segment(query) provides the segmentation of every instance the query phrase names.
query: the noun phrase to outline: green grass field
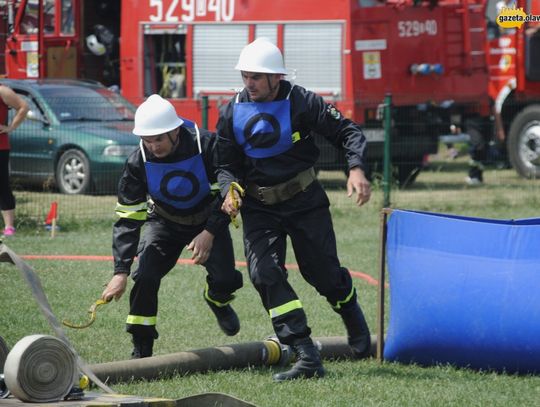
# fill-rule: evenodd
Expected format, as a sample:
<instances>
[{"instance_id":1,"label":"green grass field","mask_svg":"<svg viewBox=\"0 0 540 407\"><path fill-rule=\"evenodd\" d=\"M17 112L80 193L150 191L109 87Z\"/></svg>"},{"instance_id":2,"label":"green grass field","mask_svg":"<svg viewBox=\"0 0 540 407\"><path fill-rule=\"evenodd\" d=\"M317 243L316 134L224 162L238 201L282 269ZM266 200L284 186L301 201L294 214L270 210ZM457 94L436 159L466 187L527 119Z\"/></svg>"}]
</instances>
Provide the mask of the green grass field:
<instances>
[{"instance_id":1,"label":"green grass field","mask_svg":"<svg viewBox=\"0 0 540 407\"><path fill-rule=\"evenodd\" d=\"M540 377L484 373L444 366L426 368L367 360L363 361L326 361L327 378L274 384L270 375L279 368L266 367L188 375L161 381L116 384L111 387L120 393L171 398L179 398L203 392L224 392L263 407L286 406L538 406L540 398ZM155 346L156 355L227 344L262 340L272 333L271 325L243 267L244 285L233 303L241 319L242 329L236 337L230 338L222 334L202 298L205 273L201 267L178 264L163 281L160 293L159 338ZM392 207L424 210L499 219L534 217L539 215L540 181L519 179L513 171L491 169L486 172L486 186L471 188L464 185L464 161L447 162L434 160L429 170L421 174L413 187L403 191L392 189ZM376 187L371 201L364 207L356 208L345 195L342 174L320 174L329 190L341 262L347 267L377 278L380 216L382 193ZM98 298L112 274L112 263L105 261L27 260L37 271L57 318L82 322L86 320L88 307ZM6 242L18 255L47 254L110 255L112 217L78 225L72 220L79 208L60 203L62 228L53 240L43 229L22 224L16 237ZM119 301L100 308L96 322L88 329L67 331L68 336L83 359L91 364L130 358L131 348L130 337L123 330L128 307L128 294ZM37 333L52 334L17 269L7 263L0 263L0 334L10 347L24 336ZM290 270L290 279L305 307L314 336L341 336L346 334L338 317L295 270ZM360 279L354 279L368 322L375 334L377 288ZM113 212L115 197L85 198L103 206L103 213ZM244 261L239 230L233 230L237 260ZM21 204L21 211L35 199L40 194L25 194ZM288 262L296 263L290 252ZM62 219L70 219L64 225Z\"/></svg>"}]
</instances>

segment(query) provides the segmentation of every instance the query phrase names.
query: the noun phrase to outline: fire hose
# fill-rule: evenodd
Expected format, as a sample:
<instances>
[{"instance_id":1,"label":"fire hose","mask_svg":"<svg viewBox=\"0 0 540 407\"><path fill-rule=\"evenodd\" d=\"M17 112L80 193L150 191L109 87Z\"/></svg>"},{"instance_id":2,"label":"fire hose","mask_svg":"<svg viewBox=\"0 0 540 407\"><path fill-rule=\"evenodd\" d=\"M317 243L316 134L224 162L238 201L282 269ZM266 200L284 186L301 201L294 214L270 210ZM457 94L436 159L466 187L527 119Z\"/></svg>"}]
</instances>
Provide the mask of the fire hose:
<instances>
[{"instance_id":1,"label":"fire hose","mask_svg":"<svg viewBox=\"0 0 540 407\"><path fill-rule=\"evenodd\" d=\"M108 301L101 299L97 299L91 306L88 311L89 315L90 313L90 318L88 322L81 324L76 324L67 320L62 320L62 324L68 327L76 329L83 329L88 327L92 325L96 318L97 308L102 305L106 304L110 302L110 298Z\"/></svg>"},{"instance_id":2,"label":"fire hose","mask_svg":"<svg viewBox=\"0 0 540 407\"><path fill-rule=\"evenodd\" d=\"M15 345L12 351L8 353L7 347L0 336L0 370L5 359L5 375L0 371L0 398L9 396L10 391L16 397L24 401L41 402L57 401L66 398L79 397L72 392L80 372L107 393L114 393L103 381L111 383L141 379L162 379L175 374L239 368L243 368L247 366L284 365L289 363L293 357L291 350L287 345L280 344L274 337L261 342L242 343L132 360L105 363L89 366L84 363L70 343L52 311L37 275L23 260L3 244L0 244L0 262L10 262L17 266L26 280L39 306L58 338L44 335L32 335L24 338ZM205 393L176 400L176 406L198 406L215 405L248 407L253 405L223 393ZM346 338L342 337L314 338L323 359L352 358L353 355ZM95 319L95 314L99 300L88 310L91 314L90 322L84 325L89 326ZM374 353L377 339L372 336L370 353Z\"/></svg>"},{"instance_id":3,"label":"fire hose","mask_svg":"<svg viewBox=\"0 0 540 407\"><path fill-rule=\"evenodd\" d=\"M75 355L63 341L52 336L44 335L31 335L25 337L18 342L9 353L5 362L4 375L5 384L11 393L17 398L26 402L51 402L63 399L69 394L78 378Z\"/></svg>"},{"instance_id":4,"label":"fire hose","mask_svg":"<svg viewBox=\"0 0 540 407\"><path fill-rule=\"evenodd\" d=\"M289 346L281 344L274 338L269 338L261 342L255 342L239 343L155 356L139 359L124 360L91 365L91 369L100 379L105 380L109 383L116 383L142 379L147 380L163 379L174 375L249 367L272 366L285 366L295 357ZM315 337L313 339L323 359L354 359L353 354L346 337ZM374 354L376 346L376 337L371 336L371 354Z\"/></svg>"},{"instance_id":5,"label":"fire hose","mask_svg":"<svg viewBox=\"0 0 540 407\"><path fill-rule=\"evenodd\" d=\"M168 405L196 407L215 405L226 407L257 407L252 404L223 393L205 393L172 400L118 395L98 378L91 369L78 355L66 336L60 324L53 313L45 294L38 276L30 266L5 245L0 242L0 262L8 262L13 264L20 270L41 310L57 337L42 335L32 335L22 338L8 354L8 347L0 336L0 369L4 367L6 375L0 371L0 398L7 398L11 393L22 401L43 402L66 400L83 400L95 405L133 405L136 400L138 405ZM77 386L77 379L81 373L83 374L78 386L84 380L89 380L107 394L86 395ZM95 319L95 312L101 300L97 300L89 311L91 315L90 322L82 325L89 326ZM275 359L275 351L271 356Z\"/></svg>"},{"instance_id":6,"label":"fire hose","mask_svg":"<svg viewBox=\"0 0 540 407\"><path fill-rule=\"evenodd\" d=\"M0 262L8 262L14 264L20 271L31 291L41 311L58 338L65 343L75 357L76 363L80 371L90 379L94 384L107 393L114 393L114 391L105 384L92 372L88 366L77 353L71 344L65 333L53 312L45 294L39 278L32 268L27 264L23 260L4 244L0 244Z\"/></svg>"},{"instance_id":7,"label":"fire hose","mask_svg":"<svg viewBox=\"0 0 540 407\"><path fill-rule=\"evenodd\" d=\"M126 396L118 395L98 378L91 369L79 356L69 341L51 308L38 277L34 270L17 255L0 241L0 262L8 262L14 264L19 270L30 288L34 298L57 337L42 335L31 335L20 340L8 354L8 347L0 336L0 398L8 398L11 392L16 397L24 401L40 402L59 401L63 399L74 400L97 400L98 405L124 405L122 400L131 405L138 399L138 405L169 405L199 407L210 405L220 405L224 407L255 407L254 405L224 393L205 393L174 400ZM94 395L86 397L76 384L79 373L84 380L89 380L107 394L104 395ZM90 308L91 317L90 322L84 325L90 325L95 319L96 308L100 305L99 300Z\"/></svg>"}]
</instances>

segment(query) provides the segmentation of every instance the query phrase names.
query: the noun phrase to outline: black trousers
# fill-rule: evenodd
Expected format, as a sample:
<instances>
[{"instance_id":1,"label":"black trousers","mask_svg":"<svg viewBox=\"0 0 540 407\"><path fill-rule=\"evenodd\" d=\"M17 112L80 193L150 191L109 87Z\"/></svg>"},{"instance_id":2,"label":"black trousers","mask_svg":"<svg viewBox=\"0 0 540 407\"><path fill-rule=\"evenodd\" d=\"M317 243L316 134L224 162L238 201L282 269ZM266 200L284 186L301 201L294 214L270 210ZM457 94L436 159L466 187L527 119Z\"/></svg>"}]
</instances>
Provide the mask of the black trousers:
<instances>
[{"instance_id":1,"label":"black trousers","mask_svg":"<svg viewBox=\"0 0 540 407\"><path fill-rule=\"evenodd\" d=\"M291 199L275 205L265 205L253 198L246 197L241 211L243 224L245 251L250 278L271 318L274 330L278 338L283 343L293 345L300 342L311 334L305 313L292 286L288 282L285 265L287 236L290 237L300 272L305 280L317 290L334 307L345 306L356 301L356 295L353 289L351 276L346 268L341 267L337 254L335 234L333 228L327 195L319 183L315 180L305 191L298 194Z\"/></svg>"},{"instance_id":2,"label":"black trousers","mask_svg":"<svg viewBox=\"0 0 540 407\"><path fill-rule=\"evenodd\" d=\"M0 150L0 210L10 210L15 209L15 198L12 192L10 184L9 166L9 162L10 150Z\"/></svg>"},{"instance_id":3,"label":"black trousers","mask_svg":"<svg viewBox=\"0 0 540 407\"><path fill-rule=\"evenodd\" d=\"M162 279L175 265L184 247L191 242L194 237L204 229L204 225L193 227L174 224L155 217L150 217L145 224L141 241L138 250L138 268L133 272L132 277L135 283L130 293L130 310L126 330L132 334L157 338L156 320L158 311L158 293ZM221 233L215 236L212 249L208 259L204 266L207 271L208 296L216 302L226 303L233 298L233 292L242 287L242 274L235 267L235 263L232 240L227 227Z\"/></svg>"}]
</instances>

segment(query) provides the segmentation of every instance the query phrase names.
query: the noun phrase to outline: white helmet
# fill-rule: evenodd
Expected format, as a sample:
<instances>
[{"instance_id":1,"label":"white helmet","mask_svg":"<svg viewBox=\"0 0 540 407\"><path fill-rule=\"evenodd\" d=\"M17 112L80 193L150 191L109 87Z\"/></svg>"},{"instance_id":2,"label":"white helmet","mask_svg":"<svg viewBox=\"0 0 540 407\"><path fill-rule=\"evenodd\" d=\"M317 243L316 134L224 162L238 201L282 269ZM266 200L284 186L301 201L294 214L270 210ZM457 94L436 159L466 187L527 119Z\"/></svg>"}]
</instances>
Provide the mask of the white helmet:
<instances>
[{"instance_id":1,"label":"white helmet","mask_svg":"<svg viewBox=\"0 0 540 407\"><path fill-rule=\"evenodd\" d=\"M134 121L135 126L132 132L138 136L153 136L166 133L177 128L182 125L184 121L178 116L172 104L157 94L153 94L137 108Z\"/></svg>"},{"instance_id":2,"label":"white helmet","mask_svg":"<svg viewBox=\"0 0 540 407\"><path fill-rule=\"evenodd\" d=\"M276 46L266 38L259 38L244 47L240 54L238 62L235 68L237 70L248 72L278 74L287 74L284 64L282 54L278 47Z\"/></svg>"},{"instance_id":3,"label":"white helmet","mask_svg":"<svg viewBox=\"0 0 540 407\"><path fill-rule=\"evenodd\" d=\"M103 44L99 42L96 36L97 35L92 34L86 37L86 44L89 49L94 55L101 56L105 54L106 52L106 48Z\"/></svg>"}]
</instances>

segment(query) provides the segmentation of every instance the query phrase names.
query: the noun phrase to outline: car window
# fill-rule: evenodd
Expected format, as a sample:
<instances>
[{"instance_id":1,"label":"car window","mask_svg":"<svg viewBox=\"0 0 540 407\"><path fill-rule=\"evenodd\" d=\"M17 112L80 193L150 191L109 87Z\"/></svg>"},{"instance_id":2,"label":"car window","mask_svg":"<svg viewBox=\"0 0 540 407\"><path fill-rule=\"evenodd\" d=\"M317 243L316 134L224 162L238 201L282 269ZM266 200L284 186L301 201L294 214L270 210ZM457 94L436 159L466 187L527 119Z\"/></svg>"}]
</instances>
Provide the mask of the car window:
<instances>
[{"instance_id":1,"label":"car window","mask_svg":"<svg viewBox=\"0 0 540 407\"><path fill-rule=\"evenodd\" d=\"M51 109L57 117L59 121L109 121L134 120L134 107L119 95L105 88L98 88L94 89L84 87L68 86L62 87L44 87L41 91L42 95Z\"/></svg>"},{"instance_id":2,"label":"car window","mask_svg":"<svg viewBox=\"0 0 540 407\"><path fill-rule=\"evenodd\" d=\"M15 89L15 92L28 104L29 110L29 114L28 112L27 117L38 121L48 122L40 108L36 103L32 97L25 92ZM10 123L15 114L15 110L10 108L9 113L9 121Z\"/></svg>"}]
</instances>

